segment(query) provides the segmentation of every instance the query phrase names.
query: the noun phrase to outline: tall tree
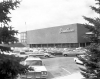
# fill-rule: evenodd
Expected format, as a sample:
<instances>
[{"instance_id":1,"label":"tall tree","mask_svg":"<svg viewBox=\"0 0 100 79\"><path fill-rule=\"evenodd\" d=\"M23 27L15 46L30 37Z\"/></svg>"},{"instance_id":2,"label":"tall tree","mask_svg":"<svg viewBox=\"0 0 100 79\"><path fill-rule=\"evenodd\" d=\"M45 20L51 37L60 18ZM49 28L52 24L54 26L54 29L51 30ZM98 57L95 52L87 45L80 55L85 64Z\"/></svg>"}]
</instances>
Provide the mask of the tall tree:
<instances>
[{"instance_id":1,"label":"tall tree","mask_svg":"<svg viewBox=\"0 0 100 79\"><path fill-rule=\"evenodd\" d=\"M86 78L84 79L100 79L100 45L99 41L100 43L99 39L100 41L99 35L100 37L100 17L91 18L89 17L84 16L84 19L89 22L83 25L90 31L88 32L90 32L92 33L85 36L89 39L90 43L91 42L90 46L87 47L87 51L88 50L85 55L85 58L83 58L79 57L80 60L83 61L84 65L85 68L80 68L81 70L82 75ZM96 3L96 7L94 6L90 6L92 10L96 12L96 13L100 15L100 0L94 0L96 1L95 5Z\"/></svg>"},{"instance_id":2,"label":"tall tree","mask_svg":"<svg viewBox=\"0 0 100 79\"><path fill-rule=\"evenodd\" d=\"M16 41L16 38L14 36L15 33L17 33L17 31L12 29L14 27L9 26L9 22L11 22L10 16L9 18L8 15L10 12L10 10L14 10L17 6L18 8L18 3L19 5L20 1L14 0L3 0L3 2L0 2L0 22L2 26L1 28L0 26L0 43L4 42L2 43L7 43ZM21 65L20 63L22 60L22 58L16 57L12 55L8 55L2 54L1 53L0 51L0 78L3 79L16 79L18 74L21 74L26 73L29 68L28 67L28 66Z\"/></svg>"},{"instance_id":3,"label":"tall tree","mask_svg":"<svg viewBox=\"0 0 100 79\"><path fill-rule=\"evenodd\" d=\"M17 35L18 31L16 30L11 29L14 27L9 26L9 22L11 22L11 17L10 17L7 15L12 13L9 11L14 10L16 10L14 9L18 7L18 4L20 4L20 1L16 0L2 0L4 1L0 2L0 25L1 23L0 32L0 43L9 43L9 42L13 43L18 41L18 40L15 36L16 33Z\"/></svg>"}]
</instances>

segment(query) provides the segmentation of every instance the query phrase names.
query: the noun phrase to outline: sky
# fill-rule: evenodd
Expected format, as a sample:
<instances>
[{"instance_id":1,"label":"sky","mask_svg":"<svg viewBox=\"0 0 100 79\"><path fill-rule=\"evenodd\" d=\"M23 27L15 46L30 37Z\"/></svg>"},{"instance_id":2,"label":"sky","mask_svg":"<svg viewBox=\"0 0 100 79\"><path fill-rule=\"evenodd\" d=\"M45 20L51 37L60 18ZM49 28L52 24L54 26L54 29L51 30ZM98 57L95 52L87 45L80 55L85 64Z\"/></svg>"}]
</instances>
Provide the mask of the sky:
<instances>
[{"instance_id":1,"label":"sky","mask_svg":"<svg viewBox=\"0 0 100 79\"><path fill-rule=\"evenodd\" d=\"M11 15L9 16L13 17L10 19L12 20L11 24L14 28L15 29L19 31L20 32L22 32L32 30L44 28L53 27L58 26L71 24L76 23L84 23L85 21L83 17L81 16L88 16L90 17L95 16L95 12L91 10L90 5L94 5L95 4L95 0L22 0L22 1L17 9L13 11L11 11Z\"/></svg>"}]
</instances>

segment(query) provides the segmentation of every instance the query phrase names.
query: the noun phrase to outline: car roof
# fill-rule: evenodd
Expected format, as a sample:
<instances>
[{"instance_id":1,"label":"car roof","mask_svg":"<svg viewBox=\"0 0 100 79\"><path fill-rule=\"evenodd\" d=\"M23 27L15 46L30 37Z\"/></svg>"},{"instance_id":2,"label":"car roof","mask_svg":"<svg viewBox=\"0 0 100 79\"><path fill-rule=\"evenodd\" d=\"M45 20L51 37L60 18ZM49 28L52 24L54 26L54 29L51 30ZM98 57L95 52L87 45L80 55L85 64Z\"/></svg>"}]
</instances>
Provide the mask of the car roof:
<instances>
[{"instance_id":1,"label":"car roof","mask_svg":"<svg viewBox=\"0 0 100 79\"><path fill-rule=\"evenodd\" d=\"M38 57L28 57L28 59L27 57L25 61L30 60L42 60Z\"/></svg>"}]
</instances>

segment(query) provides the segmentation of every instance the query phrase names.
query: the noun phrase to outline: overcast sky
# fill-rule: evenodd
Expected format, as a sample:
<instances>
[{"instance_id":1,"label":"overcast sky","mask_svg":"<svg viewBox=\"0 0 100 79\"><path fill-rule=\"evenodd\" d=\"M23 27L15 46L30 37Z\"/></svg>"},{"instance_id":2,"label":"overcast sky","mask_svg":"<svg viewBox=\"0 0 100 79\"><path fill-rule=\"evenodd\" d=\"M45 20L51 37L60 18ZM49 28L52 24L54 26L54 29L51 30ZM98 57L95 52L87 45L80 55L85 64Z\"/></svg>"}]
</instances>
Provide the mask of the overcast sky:
<instances>
[{"instance_id":1,"label":"overcast sky","mask_svg":"<svg viewBox=\"0 0 100 79\"><path fill-rule=\"evenodd\" d=\"M17 31L18 29L20 33L21 32L28 30L26 31L31 30L33 30L43 28L52 27L57 26L70 24L77 23L84 23L83 15L92 17L95 14L94 11L92 11L90 7L88 6L93 5L95 4L94 0L22 0L21 4L18 6L20 7L13 11L12 12L11 17L12 15L12 20L11 24Z\"/></svg>"}]
</instances>

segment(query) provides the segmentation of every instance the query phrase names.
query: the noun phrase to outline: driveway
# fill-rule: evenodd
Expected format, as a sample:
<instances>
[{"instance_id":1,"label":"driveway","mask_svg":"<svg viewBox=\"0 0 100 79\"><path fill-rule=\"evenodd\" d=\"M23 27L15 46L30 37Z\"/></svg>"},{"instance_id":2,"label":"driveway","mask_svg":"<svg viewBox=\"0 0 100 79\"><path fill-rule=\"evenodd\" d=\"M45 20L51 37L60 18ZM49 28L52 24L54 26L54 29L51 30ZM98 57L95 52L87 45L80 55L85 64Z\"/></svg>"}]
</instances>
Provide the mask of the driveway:
<instances>
[{"instance_id":1,"label":"driveway","mask_svg":"<svg viewBox=\"0 0 100 79\"><path fill-rule=\"evenodd\" d=\"M52 58L42 59L44 64L45 64L46 67L49 73L48 74L48 79L50 79L63 76L69 75L76 72L80 71L78 66L74 61L74 57L56 57Z\"/></svg>"}]
</instances>

